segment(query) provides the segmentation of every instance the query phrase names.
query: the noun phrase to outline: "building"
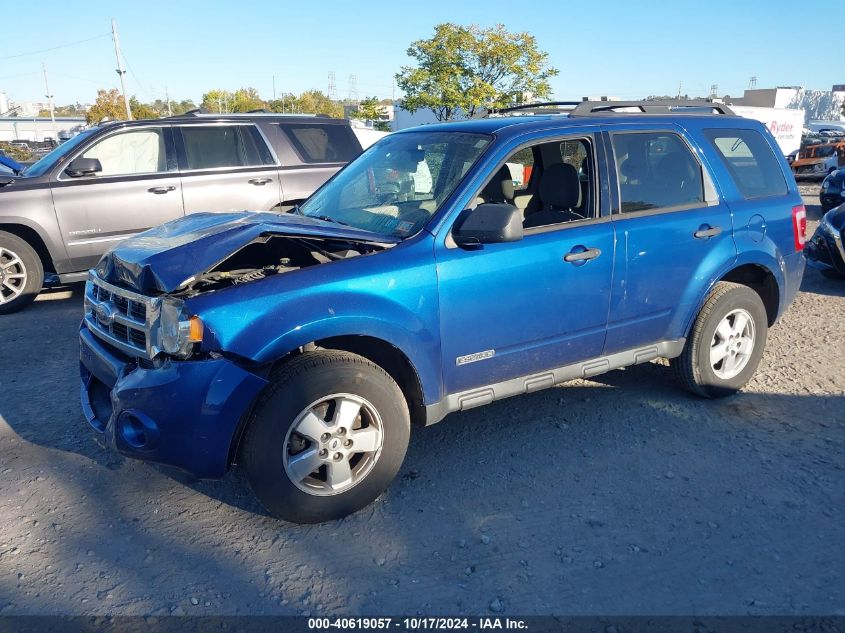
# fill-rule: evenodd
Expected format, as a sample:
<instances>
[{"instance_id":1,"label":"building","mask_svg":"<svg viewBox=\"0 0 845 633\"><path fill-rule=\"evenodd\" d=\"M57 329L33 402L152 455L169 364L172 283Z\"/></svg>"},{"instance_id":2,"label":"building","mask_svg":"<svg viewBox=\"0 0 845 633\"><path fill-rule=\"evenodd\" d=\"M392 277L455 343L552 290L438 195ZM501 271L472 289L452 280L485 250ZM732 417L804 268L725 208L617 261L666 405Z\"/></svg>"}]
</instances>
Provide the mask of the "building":
<instances>
[{"instance_id":1,"label":"building","mask_svg":"<svg viewBox=\"0 0 845 633\"><path fill-rule=\"evenodd\" d=\"M783 86L775 88L745 90L743 97L732 99L731 103L737 105L771 108L804 109L807 121L818 120L845 120L841 109L845 103L845 84L833 85L831 91L807 90L800 86Z\"/></svg>"},{"instance_id":2,"label":"building","mask_svg":"<svg viewBox=\"0 0 845 633\"><path fill-rule=\"evenodd\" d=\"M69 117L55 117L55 129L50 117L24 117L20 116L10 117L0 117L0 141L13 141L17 140L42 141L52 138L53 139L64 140L73 136L86 126L85 118Z\"/></svg>"}]
</instances>

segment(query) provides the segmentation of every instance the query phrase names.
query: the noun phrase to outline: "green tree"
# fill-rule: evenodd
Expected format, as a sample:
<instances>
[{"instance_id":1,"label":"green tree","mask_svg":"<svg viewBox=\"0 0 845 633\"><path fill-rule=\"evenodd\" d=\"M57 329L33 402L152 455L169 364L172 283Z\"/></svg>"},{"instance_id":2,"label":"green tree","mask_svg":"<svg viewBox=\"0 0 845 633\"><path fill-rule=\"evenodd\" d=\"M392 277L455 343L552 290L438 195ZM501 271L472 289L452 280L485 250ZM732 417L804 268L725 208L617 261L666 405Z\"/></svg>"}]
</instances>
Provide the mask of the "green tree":
<instances>
[{"instance_id":1,"label":"green tree","mask_svg":"<svg viewBox=\"0 0 845 633\"><path fill-rule=\"evenodd\" d=\"M233 96L231 92L220 89L213 89L203 95L202 101L200 107L210 112L216 113L231 112L230 104Z\"/></svg>"},{"instance_id":2,"label":"green tree","mask_svg":"<svg viewBox=\"0 0 845 633\"><path fill-rule=\"evenodd\" d=\"M106 118L113 120L121 120L126 119L126 112L125 105L122 94L116 89L105 90L101 89L97 91L97 97L95 103L91 107L86 114L86 120L89 125L95 124Z\"/></svg>"},{"instance_id":3,"label":"green tree","mask_svg":"<svg viewBox=\"0 0 845 633\"><path fill-rule=\"evenodd\" d=\"M255 88L249 88L242 88L235 91L232 95L232 101L230 111L235 112L247 112L260 109L265 109L266 105Z\"/></svg>"},{"instance_id":4,"label":"green tree","mask_svg":"<svg viewBox=\"0 0 845 633\"><path fill-rule=\"evenodd\" d=\"M344 114L342 104L331 100L328 96L318 90L310 90L304 92L297 97L288 111L292 112L310 114L324 114L336 118L343 118Z\"/></svg>"},{"instance_id":5,"label":"green tree","mask_svg":"<svg viewBox=\"0 0 845 633\"><path fill-rule=\"evenodd\" d=\"M134 120L151 119L161 118L159 112L150 105L142 103L133 95L130 99L130 109Z\"/></svg>"},{"instance_id":6,"label":"green tree","mask_svg":"<svg viewBox=\"0 0 845 633\"><path fill-rule=\"evenodd\" d=\"M548 65L548 54L539 49L535 38L527 33L509 33L502 24L486 29L475 25L467 27L450 23L441 23L436 26L432 39L414 41L407 51L408 56L416 60L417 66L404 66L396 76L397 84L406 94L400 102L403 108L411 112L423 109L430 109L438 120L451 120L458 111L471 118L480 107L503 107L521 102L527 93L536 98L547 98L551 92L549 79L558 74L558 70Z\"/></svg>"},{"instance_id":7,"label":"green tree","mask_svg":"<svg viewBox=\"0 0 845 633\"><path fill-rule=\"evenodd\" d=\"M356 111L350 117L373 122L373 128L380 131L389 131L390 127L388 122L381 119L384 114L383 108L376 96L364 99L360 102Z\"/></svg>"}]
</instances>

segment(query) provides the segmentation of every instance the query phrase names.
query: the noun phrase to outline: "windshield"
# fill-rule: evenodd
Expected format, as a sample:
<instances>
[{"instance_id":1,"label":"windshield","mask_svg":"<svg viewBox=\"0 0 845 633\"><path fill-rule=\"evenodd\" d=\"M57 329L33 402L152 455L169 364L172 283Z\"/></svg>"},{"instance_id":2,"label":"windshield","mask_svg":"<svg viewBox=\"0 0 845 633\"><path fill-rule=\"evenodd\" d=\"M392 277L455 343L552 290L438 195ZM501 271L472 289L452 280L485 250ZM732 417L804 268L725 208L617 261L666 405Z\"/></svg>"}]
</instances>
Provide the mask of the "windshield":
<instances>
[{"instance_id":1,"label":"windshield","mask_svg":"<svg viewBox=\"0 0 845 633\"><path fill-rule=\"evenodd\" d=\"M392 135L386 137L368 149L304 203L299 210L303 215L327 219L384 235L403 238L417 233L440 208L492 140L490 136L470 133L417 131Z\"/></svg>"},{"instance_id":2,"label":"windshield","mask_svg":"<svg viewBox=\"0 0 845 633\"><path fill-rule=\"evenodd\" d=\"M42 175L65 157L82 142L94 133L97 128L92 128L82 132L58 146L40 159L28 167L24 169L22 173L27 176L37 177Z\"/></svg>"}]
</instances>

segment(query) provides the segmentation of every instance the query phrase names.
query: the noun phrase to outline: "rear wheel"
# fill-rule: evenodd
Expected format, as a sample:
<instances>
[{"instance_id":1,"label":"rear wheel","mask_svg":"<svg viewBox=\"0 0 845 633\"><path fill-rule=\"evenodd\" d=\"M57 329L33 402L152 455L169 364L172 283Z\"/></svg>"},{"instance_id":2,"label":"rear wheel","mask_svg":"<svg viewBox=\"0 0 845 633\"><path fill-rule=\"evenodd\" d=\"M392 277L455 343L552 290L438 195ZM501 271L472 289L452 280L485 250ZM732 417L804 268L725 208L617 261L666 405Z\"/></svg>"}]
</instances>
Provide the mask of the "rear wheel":
<instances>
[{"instance_id":1,"label":"rear wheel","mask_svg":"<svg viewBox=\"0 0 845 633\"><path fill-rule=\"evenodd\" d=\"M6 314L18 311L29 305L36 298L42 287L44 275L42 263L36 252L26 241L11 233L0 231L0 314Z\"/></svg>"},{"instance_id":2,"label":"rear wheel","mask_svg":"<svg viewBox=\"0 0 845 633\"><path fill-rule=\"evenodd\" d=\"M766 343L768 322L765 308L758 294L752 289L744 285L728 282L720 282L714 287L697 316L691 332L681 355L670 362L681 385L695 394L709 398L726 396L735 393L748 382L759 364Z\"/></svg>"},{"instance_id":3,"label":"rear wheel","mask_svg":"<svg viewBox=\"0 0 845 633\"><path fill-rule=\"evenodd\" d=\"M304 353L288 362L274 373L271 384L261 397L249 422L244 439L242 458L249 482L260 501L275 516L295 523L315 523L343 517L371 503L387 488L401 466L409 439L410 423L407 405L400 388L387 373L363 357L343 352L320 350Z\"/></svg>"}]
</instances>

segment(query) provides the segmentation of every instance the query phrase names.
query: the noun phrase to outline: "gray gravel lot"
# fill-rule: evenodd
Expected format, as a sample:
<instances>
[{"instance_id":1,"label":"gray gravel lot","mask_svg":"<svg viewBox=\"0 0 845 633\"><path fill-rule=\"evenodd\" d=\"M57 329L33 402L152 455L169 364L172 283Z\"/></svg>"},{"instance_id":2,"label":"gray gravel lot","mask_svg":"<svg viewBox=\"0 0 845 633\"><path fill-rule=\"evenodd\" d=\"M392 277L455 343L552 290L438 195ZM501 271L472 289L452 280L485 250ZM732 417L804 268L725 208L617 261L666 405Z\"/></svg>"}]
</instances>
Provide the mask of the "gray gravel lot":
<instances>
[{"instance_id":1,"label":"gray gravel lot","mask_svg":"<svg viewBox=\"0 0 845 633\"><path fill-rule=\"evenodd\" d=\"M415 430L403 470L388 492L371 507L342 521L311 527L290 526L265 516L236 472L219 482L196 482L147 464L121 458L97 445L81 414L78 399L76 332L81 310L81 286L45 295L30 310L2 318L0 345L0 614L442 614L501 612L507 614L845 614L845 283L809 270L795 304L771 333L761 369L743 393L723 401L702 401L677 389L664 363L649 364L454 415L435 427ZM814 187L806 187L808 204L817 204Z\"/></svg>"}]
</instances>

